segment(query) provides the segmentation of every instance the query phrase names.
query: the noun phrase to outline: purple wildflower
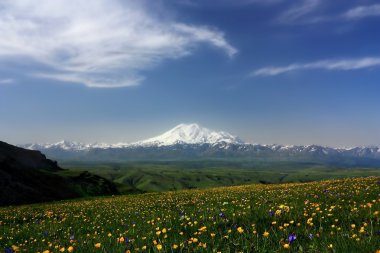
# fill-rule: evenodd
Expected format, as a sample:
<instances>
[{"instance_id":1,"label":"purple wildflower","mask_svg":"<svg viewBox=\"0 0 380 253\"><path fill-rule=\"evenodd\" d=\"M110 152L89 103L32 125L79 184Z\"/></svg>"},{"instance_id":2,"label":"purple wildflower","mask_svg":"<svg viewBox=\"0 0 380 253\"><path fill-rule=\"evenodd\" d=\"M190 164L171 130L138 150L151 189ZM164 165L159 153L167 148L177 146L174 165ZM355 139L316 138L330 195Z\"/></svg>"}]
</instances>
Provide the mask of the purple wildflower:
<instances>
[{"instance_id":1,"label":"purple wildflower","mask_svg":"<svg viewBox=\"0 0 380 253\"><path fill-rule=\"evenodd\" d=\"M288 238L288 240L290 244L294 242L296 239L297 238L295 234L290 234Z\"/></svg>"}]
</instances>

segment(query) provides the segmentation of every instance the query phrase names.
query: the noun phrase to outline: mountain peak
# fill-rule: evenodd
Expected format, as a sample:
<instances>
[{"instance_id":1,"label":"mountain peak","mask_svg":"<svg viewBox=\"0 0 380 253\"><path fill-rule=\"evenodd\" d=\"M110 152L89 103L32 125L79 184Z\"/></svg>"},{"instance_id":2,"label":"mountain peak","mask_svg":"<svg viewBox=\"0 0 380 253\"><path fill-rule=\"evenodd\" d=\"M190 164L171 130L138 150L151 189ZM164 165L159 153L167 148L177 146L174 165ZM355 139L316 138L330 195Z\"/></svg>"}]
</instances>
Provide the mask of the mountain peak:
<instances>
[{"instance_id":1,"label":"mountain peak","mask_svg":"<svg viewBox=\"0 0 380 253\"><path fill-rule=\"evenodd\" d=\"M187 124L182 123L176 126L170 130L158 136L136 143L140 145L153 145L164 146L178 144L214 144L223 142L228 143L243 143L238 138L226 132L220 131L216 131L205 128L195 123Z\"/></svg>"}]
</instances>

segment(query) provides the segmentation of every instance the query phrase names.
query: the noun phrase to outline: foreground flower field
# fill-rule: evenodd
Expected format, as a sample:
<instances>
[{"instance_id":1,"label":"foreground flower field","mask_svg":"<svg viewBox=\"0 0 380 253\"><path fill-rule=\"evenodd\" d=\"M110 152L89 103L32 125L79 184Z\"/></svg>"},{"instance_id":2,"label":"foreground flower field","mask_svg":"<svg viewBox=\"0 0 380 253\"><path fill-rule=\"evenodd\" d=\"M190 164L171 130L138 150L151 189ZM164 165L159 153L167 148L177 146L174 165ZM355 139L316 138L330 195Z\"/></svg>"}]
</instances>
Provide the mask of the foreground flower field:
<instances>
[{"instance_id":1,"label":"foreground flower field","mask_svg":"<svg viewBox=\"0 0 380 253\"><path fill-rule=\"evenodd\" d=\"M0 251L11 252L169 252L377 252L380 248L380 179L373 177L365 178L351 179L299 184L265 185L253 185L173 192L109 197L86 200L66 201L48 204L42 204L4 208L0 208Z\"/></svg>"}]
</instances>

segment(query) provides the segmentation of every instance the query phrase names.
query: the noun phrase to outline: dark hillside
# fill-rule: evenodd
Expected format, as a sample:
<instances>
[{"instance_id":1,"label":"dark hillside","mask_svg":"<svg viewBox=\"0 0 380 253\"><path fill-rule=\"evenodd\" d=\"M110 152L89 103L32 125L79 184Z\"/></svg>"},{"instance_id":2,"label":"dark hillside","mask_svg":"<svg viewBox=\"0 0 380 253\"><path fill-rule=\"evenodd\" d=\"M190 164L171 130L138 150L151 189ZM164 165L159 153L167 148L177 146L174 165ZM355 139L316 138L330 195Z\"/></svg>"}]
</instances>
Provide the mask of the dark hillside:
<instances>
[{"instance_id":1,"label":"dark hillside","mask_svg":"<svg viewBox=\"0 0 380 253\"><path fill-rule=\"evenodd\" d=\"M87 172L81 172L74 175L62 175L64 170L59 167L56 162L48 159L41 152L28 150L16 147L0 141L0 205L11 205L50 201L80 197L91 196L119 194L113 183L99 176L94 175Z\"/></svg>"}]
</instances>

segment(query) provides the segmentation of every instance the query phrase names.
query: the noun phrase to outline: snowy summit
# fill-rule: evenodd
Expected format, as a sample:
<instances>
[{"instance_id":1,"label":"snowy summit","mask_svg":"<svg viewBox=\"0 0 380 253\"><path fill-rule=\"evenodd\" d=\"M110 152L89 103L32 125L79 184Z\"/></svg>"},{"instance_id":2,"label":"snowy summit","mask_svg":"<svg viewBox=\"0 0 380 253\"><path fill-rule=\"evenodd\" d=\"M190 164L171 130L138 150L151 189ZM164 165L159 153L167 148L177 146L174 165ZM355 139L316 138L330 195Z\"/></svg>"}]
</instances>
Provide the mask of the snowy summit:
<instances>
[{"instance_id":1,"label":"snowy summit","mask_svg":"<svg viewBox=\"0 0 380 253\"><path fill-rule=\"evenodd\" d=\"M238 138L226 132L210 130L210 129L199 126L198 124L193 123L191 124L180 124L168 131L158 136L145 140L134 143L135 145L152 146L168 146L178 144L212 144L221 143L242 144L243 142Z\"/></svg>"}]
</instances>

